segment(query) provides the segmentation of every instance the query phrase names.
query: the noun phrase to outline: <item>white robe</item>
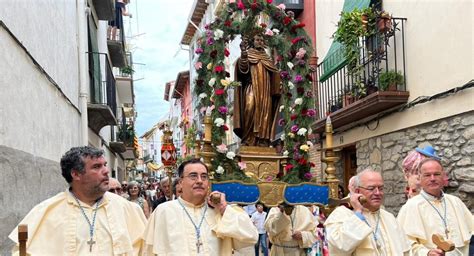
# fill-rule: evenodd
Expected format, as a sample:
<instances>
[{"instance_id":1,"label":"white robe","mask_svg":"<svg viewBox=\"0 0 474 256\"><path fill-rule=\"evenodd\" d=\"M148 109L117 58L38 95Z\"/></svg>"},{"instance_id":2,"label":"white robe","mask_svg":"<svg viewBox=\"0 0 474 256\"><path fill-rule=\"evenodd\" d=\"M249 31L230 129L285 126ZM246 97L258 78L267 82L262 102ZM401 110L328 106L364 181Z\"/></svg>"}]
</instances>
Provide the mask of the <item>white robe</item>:
<instances>
[{"instance_id":1,"label":"white robe","mask_svg":"<svg viewBox=\"0 0 474 256\"><path fill-rule=\"evenodd\" d=\"M303 248L311 248L316 241L317 237L316 230L316 224L313 216L310 210L306 206L298 205L294 207L293 213L289 216L281 212L279 208L275 207L271 209L265 222L265 228L268 233L269 239L273 244L269 255L280 255L293 256L306 255ZM300 231L302 235L302 240L294 240L291 235L296 231Z\"/></svg>"},{"instance_id":2,"label":"white robe","mask_svg":"<svg viewBox=\"0 0 474 256\"><path fill-rule=\"evenodd\" d=\"M369 224L363 221L351 210L344 206L339 206L331 213L325 222L330 256L361 255L409 255L410 248L403 231L392 214L380 208L380 215L366 211L362 212ZM380 216L378 238L381 248L377 249L373 234L378 216Z\"/></svg>"},{"instance_id":3,"label":"white robe","mask_svg":"<svg viewBox=\"0 0 474 256\"><path fill-rule=\"evenodd\" d=\"M118 195L106 192L97 209L96 220L94 226L94 244L91 252L87 243L90 239L89 226L79 206L70 192L66 191L44 201L34 207L19 224L28 224L27 254L33 255L139 255L142 244L141 236L145 228L146 219L141 208L136 204L130 202ZM18 253L18 240L17 227L8 237L17 244L13 250L14 254ZM91 207L81 202L88 218L92 218L95 205Z\"/></svg>"},{"instance_id":4,"label":"white robe","mask_svg":"<svg viewBox=\"0 0 474 256\"><path fill-rule=\"evenodd\" d=\"M205 209L205 204L195 206L179 197L179 199L163 203L158 206L150 217L144 236L147 255L186 256L202 255L211 256L223 256L232 255L232 250L252 246L258 241L258 234L257 230L244 210L236 206L228 206L223 215L211 208L207 209L200 231L201 243L200 250L200 254L197 253L197 240L195 227L182 207L178 200L183 204L196 225L199 225Z\"/></svg>"},{"instance_id":5,"label":"white robe","mask_svg":"<svg viewBox=\"0 0 474 256\"><path fill-rule=\"evenodd\" d=\"M420 194L408 200L402 207L397 217L398 221L404 230L412 246L413 255L421 255L425 256L430 249L436 248L432 241L432 234L441 234L446 240L444 223L439 215L427 201L423 195L437 208L444 218L444 203L423 191ZM448 256L453 255L468 255L469 245L472 233L474 232L474 225L473 216L464 203L458 198L452 195L444 194L446 201L446 216L449 233L448 240L454 242L456 249L445 254Z\"/></svg>"}]
</instances>

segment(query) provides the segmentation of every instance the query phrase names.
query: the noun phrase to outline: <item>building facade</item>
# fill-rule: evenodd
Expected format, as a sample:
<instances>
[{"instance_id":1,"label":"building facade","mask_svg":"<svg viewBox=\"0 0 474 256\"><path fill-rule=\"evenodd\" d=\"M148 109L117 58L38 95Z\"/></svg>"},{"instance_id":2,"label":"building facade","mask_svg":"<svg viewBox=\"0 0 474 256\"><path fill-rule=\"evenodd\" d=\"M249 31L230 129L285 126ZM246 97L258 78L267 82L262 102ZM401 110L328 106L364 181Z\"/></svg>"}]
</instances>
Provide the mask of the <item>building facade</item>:
<instances>
[{"instance_id":1,"label":"building facade","mask_svg":"<svg viewBox=\"0 0 474 256\"><path fill-rule=\"evenodd\" d=\"M0 254L8 255L12 245L7 236L30 209L38 203L62 191L66 190L68 186L61 175L59 164L60 157L70 148L75 146L88 145L103 149L110 167L110 175L123 179L130 161L134 160L135 154L127 155L127 145L133 150L133 142L126 144L125 139L119 136L119 126L128 123L133 131L134 107L133 80L130 73L121 72L120 68L132 66L131 55L126 53L123 33L118 39L113 40L107 39L108 21L114 17L114 0L103 1L89 0L65 1L44 0L39 2L19 1L9 1L8 6L0 11L0 67L3 71L0 80L0 168L2 175L0 196L2 209L0 216Z\"/></svg>"},{"instance_id":2,"label":"building facade","mask_svg":"<svg viewBox=\"0 0 474 256\"><path fill-rule=\"evenodd\" d=\"M336 132L334 138L335 146L342 149L338 175L342 185L346 188L348 179L357 172L369 167L381 171L386 183L386 207L395 214L406 201L404 194L406 184L402 170L402 161L409 151L431 144L443 160L443 164L449 175L449 184L446 191L460 196L470 209L473 209L474 177L471 173L474 166L474 157L472 153L474 148L473 132L474 96L473 84L474 72L472 40L472 33L464 33L473 30L473 23L458 24L456 17L473 16L473 1L444 2L383 1L347 1L324 1L317 4L316 15L317 19L316 42L319 60L318 73L319 82L318 86L319 98L320 119L315 122L314 130L320 132L327 115L330 115ZM364 83L378 88L377 92L344 105L345 89L351 87L353 81L347 75L347 65L331 71L331 61L337 61L332 35L336 31L341 11L350 12L357 4L360 9L371 6L377 10L391 14L392 29L383 35L386 40L380 43L381 47L373 51L374 38L361 38L362 50L369 53L366 57L361 56L364 73ZM383 91L381 79L383 72L396 70L403 75L404 81L395 92ZM380 53L383 58L378 71L374 71L374 56ZM334 109L333 99L339 99L342 104ZM426 29L428 26L436 26L435 30ZM441 16L447 18L440 21Z\"/></svg>"}]
</instances>

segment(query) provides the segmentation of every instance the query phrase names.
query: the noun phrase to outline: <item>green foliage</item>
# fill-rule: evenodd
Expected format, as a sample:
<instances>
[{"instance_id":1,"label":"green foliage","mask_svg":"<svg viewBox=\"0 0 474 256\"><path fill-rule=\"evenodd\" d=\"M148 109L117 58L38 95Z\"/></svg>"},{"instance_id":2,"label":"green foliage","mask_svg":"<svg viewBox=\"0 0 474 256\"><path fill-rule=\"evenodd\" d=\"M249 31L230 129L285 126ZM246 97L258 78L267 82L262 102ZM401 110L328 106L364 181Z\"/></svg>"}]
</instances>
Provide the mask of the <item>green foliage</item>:
<instances>
[{"instance_id":1,"label":"green foliage","mask_svg":"<svg viewBox=\"0 0 474 256\"><path fill-rule=\"evenodd\" d=\"M206 26L206 30L199 40L200 46L195 52L200 55L195 65L197 74L194 92L200 99L197 107L201 110L214 106L211 115L213 121L212 132L212 142L216 155L212 163L214 169L222 167L234 178L238 175L245 177L234 160L227 157L225 153L218 152L215 147L221 145L224 141L227 125L217 126L216 121L226 120L228 114L218 110L220 106L230 108L227 104L228 90L240 84L229 80L230 74L216 71L216 66L224 66L224 59L228 51L228 45L238 34L250 37L256 33L265 31L265 38L268 46L275 54L282 79L282 99L285 137L284 142L292 168L288 169L288 174L281 179L296 183L309 180L304 176L310 169L309 155L307 151L299 149L301 145L307 145L308 135L311 131L310 126L314 117L307 114L308 110L314 111L314 98L312 94L312 82L311 71L308 63L313 51L311 41L303 28L304 24L299 22L274 5L269 3L265 0L243 0L240 8L237 3L227 3L219 17ZM269 24L256 24L257 16L263 12L270 18ZM296 134L300 128L304 128L308 132ZM224 174L216 176L220 179L230 178ZM215 35L222 31L222 37ZM293 68L289 67L288 63L292 63ZM297 98L299 103L294 103ZM297 58L297 53L301 53Z\"/></svg>"},{"instance_id":2,"label":"green foliage","mask_svg":"<svg viewBox=\"0 0 474 256\"><path fill-rule=\"evenodd\" d=\"M376 33L375 26L377 14L373 10L371 7L360 10L357 8L350 12L345 12L341 13L341 18L338 24L338 27L333 36L335 40L341 43L344 47L344 55L347 61L348 75L351 75L355 77L355 83L358 95L366 95L365 87L362 81L362 77L363 67L360 62L360 55L363 45L359 40L363 37L368 37Z\"/></svg>"},{"instance_id":3,"label":"green foliage","mask_svg":"<svg viewBox=\"0 0 474 256\"><path fill-rule=\"evenodd\" d=\"M196 138L197 130L195 124L193 123L189 129L188 128L187 133L185 139L185 144L188 149L193 149L195 146L196 142Z\"/></svg>"},{"instance_id":4,"label":"green foliage","mask_svg":"<svg viewBox=\"0 0 474 256\"><path fill-rule=\"evenodd\" d=\"M129 65L126 66L121 68L120 67L120 71L122 74L131 75L136 71Z\"/></svg>"},{"instance_id":5,"label":"green foliage","mask_svg":"<svg viewBox=\"0 0 474 256\"><path fill-rule=\"evenodd\" d=\"M120 140L127 146L133 146L133 142L135 135L134 127L132 125L126 124L124 124L119 127L118 138Z\"/></svg>"},{"instance_id":6,"label":"green foliage","mask_svg":"<svg viewBox=\"0 0 474 256\"><path fill-rule=\"evenodd\" d=\"M399 72L392 70L391 71L387 71L380 74L379 79L379 89L383 91L387 90L389 86L393 84L396 85L403 85L404 81L404 79L403 75Z\"/></svg>"}]
</instances>

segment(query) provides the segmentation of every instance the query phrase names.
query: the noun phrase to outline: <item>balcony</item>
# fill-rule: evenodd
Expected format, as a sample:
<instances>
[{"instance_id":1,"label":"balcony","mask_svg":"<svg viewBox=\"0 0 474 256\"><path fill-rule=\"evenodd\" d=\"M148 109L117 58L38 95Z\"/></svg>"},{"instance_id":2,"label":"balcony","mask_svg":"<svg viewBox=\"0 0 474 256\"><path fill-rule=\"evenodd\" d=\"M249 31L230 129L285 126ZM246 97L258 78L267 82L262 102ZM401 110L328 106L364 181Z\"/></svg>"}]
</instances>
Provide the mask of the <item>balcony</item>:
<instances>
[{"instance_id":1,"label":"balcony","mask_svg":"<svg viewBox=\"0 0 474 256\"><path fill-rule=\"evenodd\" d=\"M102 128L108 125L116 125L116 112L117 108L116 97L116 90L115 79L111 70L110 64L106 55L97 53L89 53L89 67L90 89L90 101L88 104L88 125L94 132L98 134ZM105 64L106 76L106 81L101 81L102 78L101 73L101 63ZM105 88L105 93L102 89Z\"/></svg>"},{"instance_id":2,"label":"balcony","mask_svg":"<svg viewBox=\"0 0 474 256\"><path fill-rule=\"evenodd\" d=\"M323 132L326 116L330 116L335 130L342 127L355 126L359 122L372 120L381 113L406 103L410 93L406 91L404 35L404 18L391 18L392 29L375 35L368 38L361 38L359 44L363 45L361 49L359 62L361 68L361 72L358 79L354 74L349 72L349 68L344 62L327 58L318 66L317 71L318 83L317 83L319 118L312 126L314 132ZM391 90L384 87L384 80L388 73L399 74L403 81ZM336 51L330 52L336 60L344 54ZM331 69L324 65L332 65Z\"/></svg>"},{"instance_id":3,"label":"balcony","mask_svg":"<svg viewBox=\"0 0 474 256\"><path fill-rule=\"evenodd\" d=\"M99 20L111 20L114 18L115 10L115 5L114 0L93 0L93 5L96 13Z\"/></svg>"},{"instance_id":4,"label":"balcony","mask_svg":"<svg viewBox=\"0 0 474 256\"><path fill-rule=\"evenodd\" d=\"M286 11L290 11L294 12L296 18L304 9L304 0L276 0L272 2L276 5L283 4L286 6Z\"/></svg>"},{"instance_id":5,"label":"balcony","mask_svg":"<svg viewBox=\"0 0 474 256\"><path fill-rule=\"evenodd\" d=\"M119 33L113 38L108 38L107 43L111 61L113 67L123 68L127 65L125 47L125 38L123 26L123 21L121 18L119 26L123 29L118 30Z\"/></svg>"},{"instance_id":6,"label":"balcony","mask_svg":"<svg viewBox=\"0 0 474 256\"><path fill-rule=\"evenodd\" d=\"M115 77L116 81L118 101L123 104L133 105L134 103L133 77L133 64L130 53L128 53L127 56L127 61L130 65L126 67L119 70L121 71Z\"/></svg>"}]
</instances>

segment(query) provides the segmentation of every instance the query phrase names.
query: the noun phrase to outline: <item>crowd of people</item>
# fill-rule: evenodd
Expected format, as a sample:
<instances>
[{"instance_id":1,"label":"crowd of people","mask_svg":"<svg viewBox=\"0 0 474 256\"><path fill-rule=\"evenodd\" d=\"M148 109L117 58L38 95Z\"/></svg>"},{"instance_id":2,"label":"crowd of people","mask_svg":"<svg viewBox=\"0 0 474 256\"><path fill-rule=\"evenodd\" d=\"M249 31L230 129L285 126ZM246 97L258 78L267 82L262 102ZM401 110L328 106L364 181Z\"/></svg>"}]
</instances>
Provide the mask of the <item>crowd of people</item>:
<instances>
[{"instance_id":1,"label":"crowd of people","mask_svg":"<svg viewBox=\"0 0 474 256\"><path fill-rule=\"evenodd\" d=\"M42 202L33 208L19 224L28 224L29 239L26 243L28 255L247 255L286 255L293 256L308 255L315 256L338 255L449 255L469 255L469 245L474 229L473 215L462 201L457 197L443 192L447 177L439 157L432 151L421 150L424 155L411 175L417 175L419 190L403 205L397 217L384 209L383 203L386 191L381 173L370 169L363 170L349 181L349 204L336 207L327 219L317 206L283 205L267 209L261 204L243 206L227 204L225 193L209 190L210 181L207 167L198 158L183 162L178 168L178 179L171 181L165 179L160 182L143 183L119 181L110 177L103 150L85 146L70 149L60 160L62 174L69 186L67 190ZM16 227L8 237L17 244L12 250L17 253L19 247Z\"/></svg>"}]
</instances>

